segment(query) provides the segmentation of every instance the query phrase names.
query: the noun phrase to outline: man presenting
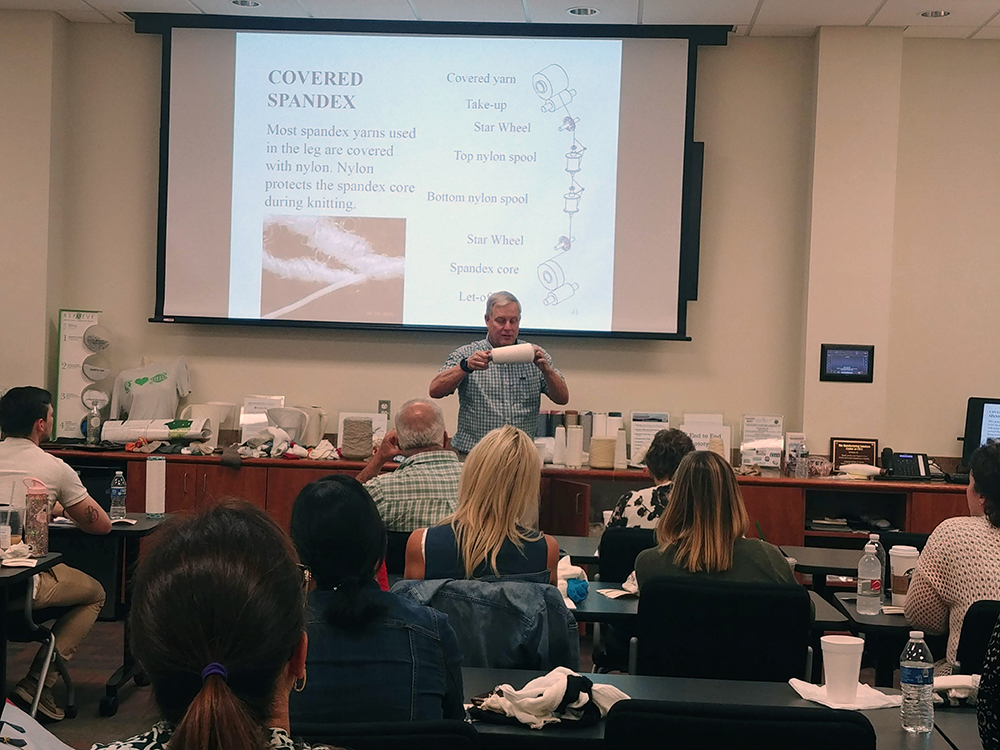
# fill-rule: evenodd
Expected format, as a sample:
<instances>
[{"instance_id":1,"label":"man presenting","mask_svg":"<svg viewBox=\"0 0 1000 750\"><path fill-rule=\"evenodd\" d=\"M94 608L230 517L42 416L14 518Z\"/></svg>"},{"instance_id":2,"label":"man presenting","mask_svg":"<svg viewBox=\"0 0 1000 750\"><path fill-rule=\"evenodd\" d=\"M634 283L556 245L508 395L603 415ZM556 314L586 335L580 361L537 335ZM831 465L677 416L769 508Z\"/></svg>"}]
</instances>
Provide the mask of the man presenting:
<instances>
[{"instance_id":1,"label":"man presenting","mask_svg":"<svg viewBox=\"0 0 1000 750\"><path fill-rule=\"evenodd\" d=\"M90 497L75 471L62 460L43 451L38 444L49 439L53 425L53 411L50 392L29 386L13 388L0 399L0 428L5 439L0 444L0 472L7 471L23 476L35 477L46 485L54 515L68 515L85 533L106 534L112 529L110 519L98 503ZM62 563L37 575L32 601L33 610L48 607L72 607L70 611L58 619L52 628L59 653L68 661L92 627L105 601L105 592L97 580ZM30 704L37 686L46 648L39 649L26 677L19 682L12 693L15 698ZM64 719L64 712L56 703L50 690L58 676L55 669L49 669L38 710L52 720ZM24 602L10 602L8 611L23 610Z\"/></svg>"},{"instance_id":2,"label":"man presenting","mask_svg":"<svg viewBox=\"0 0 1000 750\"><path fill-rule=\"evenodd\" d=\"M372 459L355 478L365 486L375 503L388 531L411 532L416 529L435 525L456 510L461 466L454 452L449 449L443 415L438 405L423 399L415 399L405 403L395 417L395 429L387 434ZM398 455L406 457L396 470L377 477L385 463Z\"/></svg>"},{"instance_id":3,"label":"man presenting","mask_svg":"<svg viewBox=\"0 0 1000 750\"><path fill-rule=\"evenodd\" d=\"M458 389L460 404L457 430L451 445L462 453L467 453L490 431L506 424L517 427L533 437L536 430L541 394L545 394L556 404L563 405L569 402L569 391L562 374L553 367L551 357L540 347L534 344L535 356L532 363L492 364L492 352L494 348L524 343L518 339L521 305L510 292L496 292L487 299L485 320L488 334L486 339L468 344L453 351L429 387L430 397L443 398Z\"/></svg>"}]
</instances>

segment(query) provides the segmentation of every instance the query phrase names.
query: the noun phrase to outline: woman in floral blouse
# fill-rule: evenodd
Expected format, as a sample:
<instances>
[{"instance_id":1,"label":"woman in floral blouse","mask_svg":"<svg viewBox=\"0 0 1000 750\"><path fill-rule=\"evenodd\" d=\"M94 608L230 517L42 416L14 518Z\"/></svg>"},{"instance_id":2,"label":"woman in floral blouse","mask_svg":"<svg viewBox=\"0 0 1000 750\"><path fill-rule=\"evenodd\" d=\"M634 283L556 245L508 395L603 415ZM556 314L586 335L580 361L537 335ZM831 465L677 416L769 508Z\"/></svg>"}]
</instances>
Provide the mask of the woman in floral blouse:
<instances>
[{"instance_id":1,"label":"woman in floral blouse","mask_svg":"<svg viewBox=\"0 0 1000 750\"><path fill-rule=\"evenodd\" d=\"M693 442L687 434L677 429L669 429L656 432L643 460L654 483L653 487L627 493L621 497L612 513L608 528L621 527L655 529L661 516L666 508L673 476L682 458L688 453L694 450Z\"/></svg>"}]
</instances>

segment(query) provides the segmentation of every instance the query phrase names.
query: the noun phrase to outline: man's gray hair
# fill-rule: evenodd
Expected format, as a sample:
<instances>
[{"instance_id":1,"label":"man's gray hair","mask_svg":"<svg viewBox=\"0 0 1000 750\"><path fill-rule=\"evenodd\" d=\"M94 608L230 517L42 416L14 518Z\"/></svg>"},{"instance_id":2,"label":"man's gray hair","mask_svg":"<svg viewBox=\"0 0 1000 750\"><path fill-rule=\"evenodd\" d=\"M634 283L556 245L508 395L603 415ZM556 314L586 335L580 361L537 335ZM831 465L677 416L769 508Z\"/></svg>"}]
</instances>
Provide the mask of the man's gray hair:
<instances>
[{"instance_id":1,"label":"man's gray hair","mask_svg":"<svg viewBox=\"0 0 1000 750\"><path fill-rule=\"evenodd\" d=\"M442 411L438 405L432 401L420 398L407 401L401 408L395 418L395 427L400 448L404 451L436 446L444 446L445 423ZM425 408L414 410L410 408L417 405Z\"/></svg>"},{"instance_id":2,"label":"man's gray hair","mask_svg":"<svg viewBox=\"0 0 1000 750\"><path fill-rule=\"evenodd\" d=\"M486 304L486 317L489 318L491 316L492 310L495 306L504 306L512 303L518 305L519 316L521 312L521 306L519 301L512 293L505 291L500 291L491 294L488 298Z\"/></svg>"}]
</instances>

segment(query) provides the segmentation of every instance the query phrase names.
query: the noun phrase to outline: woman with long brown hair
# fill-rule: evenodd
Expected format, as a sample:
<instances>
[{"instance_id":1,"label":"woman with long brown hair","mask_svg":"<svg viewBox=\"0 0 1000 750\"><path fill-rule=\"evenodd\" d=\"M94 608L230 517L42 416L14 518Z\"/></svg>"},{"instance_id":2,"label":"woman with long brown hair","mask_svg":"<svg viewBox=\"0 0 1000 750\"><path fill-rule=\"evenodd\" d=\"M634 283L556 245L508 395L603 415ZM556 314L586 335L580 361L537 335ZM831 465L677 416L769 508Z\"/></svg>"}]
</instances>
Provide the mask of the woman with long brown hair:
<instances>
[{"instance_id":1,"label":"woman with long brown hair","mask_svg":"<svg viewBox=\"0 0 1000 750\"><path fill-rule=\"evenodd\" d=\"M197 516L167 523L156 535L153 548L142 558L136 576L130 620L132 651L152 683L155 700L164 718L149 731L121 742L93 745L113 750L309 750L308 746L289 737L288 695L306 682L305 588L308 578L286 536L264 512L242 501L224 502Z\"/></svg>"},{"instance_id":2,"label":"woman with long brown hair","mask_svg":"<svg viewBox=\"0 0 1000 750\"><path fill-rule=\"evenodd\" d=\"M658 547L641 552L636 560L636 576L640 589L649 579L665 576L699 576L714 580L766 583L797 583L787 562L777 547L761 540L744 538L749 520L733 470L723 458L710 451L696 451L685 455L678 467L667 508L656 528Z\"/></svg>"},{"instance_id":3,"label":"woman with long brown hair","mask_svg":"<svg viewBox=\"0 0 1000 750\"><path fill-rule=\"evenodd\" d=\"M459 501L457 511L437 526L413 531L407 543L405 576L412 579L475 578L515 578L553 584L557 583L558 543L551 537L521 525L529 517L536 519L541 465L533 440L524 432L510 425L489 432L470 452L464 465L459 487Z\"/></svg>"}]
</instances>

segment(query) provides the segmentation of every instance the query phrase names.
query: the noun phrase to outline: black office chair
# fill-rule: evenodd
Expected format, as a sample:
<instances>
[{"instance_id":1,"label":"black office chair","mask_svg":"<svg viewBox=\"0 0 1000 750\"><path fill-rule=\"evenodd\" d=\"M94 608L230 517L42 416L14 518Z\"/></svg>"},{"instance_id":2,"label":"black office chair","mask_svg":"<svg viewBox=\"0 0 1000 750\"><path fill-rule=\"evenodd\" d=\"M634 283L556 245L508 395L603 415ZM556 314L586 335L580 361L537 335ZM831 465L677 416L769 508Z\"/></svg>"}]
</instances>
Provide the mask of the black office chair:
<instances>
[{"instance_id":1,"label":"black office chair","mask_svg":"<svg viewBox=\"0 0 1000 750\"><path fill-rule=\"evenodd\" d=\"M656 546L655 529L615 527L606 529L601 538L598 551L600 576L602 580L613 582L624 582L634 570L636 558L641 551ZM629 642L634 633L631 629L618 626L605 626L594 624L594 643L592 656L596 672L627 671Z\"/></svg>"},{"instance_id":2,"label":"black office chair","mask_svg":"<svg viewBox=\"0 0 1000 750\"><path fill-rule=\"evenodd\" d=\"M992 634L1000 616L1000 601L982 600L973 603L966 612L962 625L956 657L957 662L956 671L962 674L981 674L986 651Z\"/></svg>"},{"instance_id":3,"label":"black office chair","mask_svg":"<svg viewBox=\"0 0 1000 750\"><path fill-rule=\"evenodd\" d=\"M24 643L40 643L46 650L46 658L29 711L30 716L35 717L49 669L54 666L64 682L67 696L64 710L66 718L73 718L78 714L75 702L75 689L65 661L56 649L56 640L51 630L43 624L56 620L71 611L72 607L55 607L33 610L31 596L25 596L25 605L23 616L12 612L8 614L8 641Z\"/></svg>"},{"instance_id":4,"label":"black office chair","mask_svg":"<svg viewBox=\"0 0 1000 750\"><path fill-rule=\"evenodd\" d=\"M880 538L879 540L887 552L892 546L901 545L914 546L918 551L922 551L930 534L906 532L883 531L879 533Z\"/></svg>"},{"instance_id":5,"label":"black office chair","mask_svg":"<svg viewBox=\"0 0 1000 750\"><path fill-rule=\"evenodd\" d=\"M637 750L670 746L680 748L739 748L743 750L845 750L876 750L876 736L871 723L859 712L818 707L760 706L628 700L615 703L607 715L604 739L607 750Z\"/></svg>"},{"instance_id":6,"label":"black office chair","mask_svg":"<svg viewBox=\"0 0 1000 750\"><path fill-rule=\"evenodd\" d=\"M812 656L810 641L811 608L808 590L798 585L721 582L707 582L691 578L670 577L654 579L644 584L638 605L638 637L632 639L629 658L629 671L633 674L696 678L785 682L791 678L810 679Z\"/></svg>"},{"instance_id":7,"label":"black office chair","mask_svg":"<svg viewBox=\"0 0 1000 750\"><path fill-rule=\"evenodd\" d=\"M457 720L444 721L367 723L349 724L296 724L291 728L294 735L306 742L348 747L357 750L477 750L481 747L479 735L473 725Z\"/></svg>"},{"instance_id":8,"label":"black office chair","mask_svg":"<svg viewBox=\"0 0 1000 750\"><path fill-rule=\"evenodd\" d=\"M636 556L646 549L656 546L655 530L638 528L607 528L601 538L598 551L601 580L615 582L623 582L634 571Z\"/></svg>"},{"instance_id":9,"label":"black office chair","mask_svg":"<svg viewBox=\"0 0 1000 750\"><path fill-rule=\"evenodd\" d=\"M387 531L387 543L385 563L387 573L400 575L404 574L405 566L405 556L407 543L411 532Z\"/></svg>"}]
</instances>

